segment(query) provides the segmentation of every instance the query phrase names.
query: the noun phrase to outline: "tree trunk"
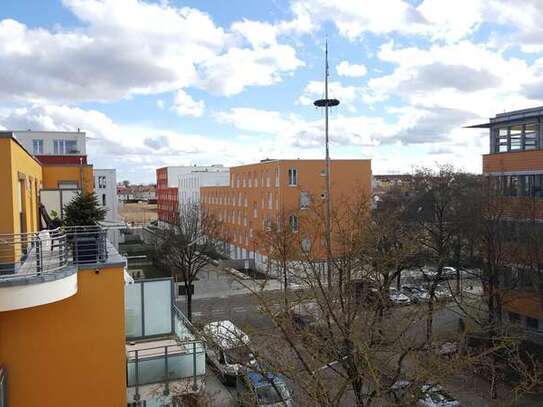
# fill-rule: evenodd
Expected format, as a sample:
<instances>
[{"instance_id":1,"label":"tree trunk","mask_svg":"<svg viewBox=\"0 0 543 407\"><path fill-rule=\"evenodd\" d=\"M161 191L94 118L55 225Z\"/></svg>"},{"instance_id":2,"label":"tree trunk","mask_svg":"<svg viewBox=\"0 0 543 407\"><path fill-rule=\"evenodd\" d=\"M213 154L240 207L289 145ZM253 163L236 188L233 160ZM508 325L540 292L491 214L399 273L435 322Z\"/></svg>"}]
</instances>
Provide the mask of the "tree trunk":
<instances>
[{"instance_id":1,"label":"tree trunk","mask_svg":"<svg viewBox=\"0 0 543 407\"><path fill-rule=\"evenodd\" d=\"M430 294L430 299L428 303L428 310L426 322L426 342L429 346L430 345L432 341L433 331L433 324L434 302L434 290L433 288Z\"/></svg>"},{"instance_id":2,"label":"tree trunk","mask_svg":"<svg viewBox=\"0 0 543 407\"><path fill-rule=\"evenodd\" d=\"M186 290L187 308L187 318L191 323L192 321L192 293L190 288L190 283L185 283Z\"/></svg>"}]
</instances>

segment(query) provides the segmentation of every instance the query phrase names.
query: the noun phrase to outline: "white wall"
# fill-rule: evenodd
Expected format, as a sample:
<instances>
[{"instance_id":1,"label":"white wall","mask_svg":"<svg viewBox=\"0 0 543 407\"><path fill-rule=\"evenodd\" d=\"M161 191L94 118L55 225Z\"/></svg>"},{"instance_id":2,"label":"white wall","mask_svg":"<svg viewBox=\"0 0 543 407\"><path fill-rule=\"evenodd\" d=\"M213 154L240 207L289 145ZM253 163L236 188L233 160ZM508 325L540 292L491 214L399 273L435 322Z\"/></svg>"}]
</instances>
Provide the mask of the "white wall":
<instances>
[{"instance_id":1,"label":"white wall","mask_svg":"<svg viewBox=\"0 0 543 407\"><path fill-rule=\"evenodd\" d=\"M179 187L179 178L187 174L198 171L222 171L227 170L222 165L200 166L173 166L167 167L168 187Z\"/></svg>"},{"instance_id":2,"label":"white wall","mask_svg":"<svg viewBox=\"0 0 543 407\"><path fill-rule=\"evenodd\" d=\"M93 169L94 177L94 183L95 191L100 205L108 209L105 220L110 221L118 221L118 207L116 171L115 169ZM102 204L105 197L105 206Z\"/></svg>"},{"instance_id":3,"label":"white wall","mask_svg":"<svg viewBox=\"0 0 543 407\"><path fill-rule=\"evenodd\" d=\"M77 143L77 147L78 153L74 153L73 155L86 155L86 136L85 132L73 132L39 131L14 131L15 138L21 143L26 150L32 154L34 154L33 147L33 140L38 139L43 140L43 155L55 155L54 148L54 140L75 140ZM71 155L70 153L65 155Z\"/></svg>"},{"instance_id":4,"label":"white wall","mask_svg":"<svg viewBox=\"0 0 543 407\"><path fill-rule=\"evenodd\" d=\"M180 207L192 204L199 204L200 200L200 188L210 186L229 186L229 169L222 167L215 167L210 170L204 171L196 171L179 177L178 186L179 201Z\"/></svg>"}]
</instances>

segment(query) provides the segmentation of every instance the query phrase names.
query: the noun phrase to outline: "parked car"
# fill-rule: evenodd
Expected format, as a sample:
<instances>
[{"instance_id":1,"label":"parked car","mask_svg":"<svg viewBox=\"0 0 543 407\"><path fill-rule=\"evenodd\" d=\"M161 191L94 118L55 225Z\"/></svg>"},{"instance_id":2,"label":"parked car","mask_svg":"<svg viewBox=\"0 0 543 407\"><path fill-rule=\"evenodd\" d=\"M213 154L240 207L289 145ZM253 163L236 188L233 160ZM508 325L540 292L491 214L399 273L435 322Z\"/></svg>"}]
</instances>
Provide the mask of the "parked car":
<instances>
[{"instance_id":1,"label":"parked car","mask_svg":"<svg viewBox=\"0 0 543 407\"><path fill-rule=\"evenodd\" d=\"M216 372L223 383L229 385L235 385L237 377L242 370L250 366L254 366L256 363L253 356L249 350L249 346L250 342L249 337L229 320L223 320L209 323L203 327L204 334L208 340L208 345L206 351L207 361Z\"/></svg>"},{"instance_id":2,"label":"parked car","mask_svg":"<svg viewBox=\"0 0 543 407\"><path fill-rule=\"evenodd\" d=\"M440 385L431 385L427 384L427 385L422 386L422 390L423 394L422 398L419 400L418 405L422 407L455 407L460 406L460 402L452 397L446 392L442 388Z\"/></svg>"},{"instance_id":3,"label":"parked car","mask_svg":"<svg viewBox=\"0 0 543 407\"><path fill-rule=\"evenodd\" d=\"M415 387L415 384L407 380L400 380L391 385L391 395L393 400L397 403L420 406L423 407L455 407L460 406L459 401L455 399L445 392L440 385L434 384L426 384L420 387Z\"/></svg>"},{"instance_id":4,"label":"parked car","mask_svg":"<svg viewBox=\"0 0 543 407\"><path fill-rule=\"evenodd\" d=\"M411 285L403 285L402 288L402 293L409 297L411 303L421 303L428 302L430 297L428 293L424 288Z\"/></svg>"},{"instance_id":5,"label":"parked car","mask_svg":"<svg viewBox=\"0 0 543 407\"><path fill-rule=\"evenodd\" d=\"M411 302L408 296L399 291L394 287L390 287L389 292L389 297L391 302L395 305L409 305Z\"/></svg>"},{"instance_id":6,"label":"parked car","mask_svg":"<svg viewBox=\"0 0 543 407\"><path fill-rule=\"evenodd\" d=\"M293 402L291 392L282 376L270 373L264 374L251 369L248 369L238 376L236 384L236 391L240 405L245 406L261 406L272 407L277 406L289 407L293 406Z\"/></svg>"},{"instance_id":7,"label":"parked car","mask_svg":"<svg viewBox=\"0 0 543 407\"><path fill-rule=\"evenodd\" d=\"M449 266L446 266L442 268L442 274L441 274L443 278L456 278L457 274L457 269L453 267Z\"/></svg>"},{"instance_id":8,"label":"parked car","mask_svg":"<svg viewBox=\"0 0 543 407\"><path fill-rule=\"evenodd\" d=\"M438 284L435 289L434 294L436 299L439 300L446 300L451 298L452 294L449 288L444 286L440 284Z\"/></svg>"}]
</instances>

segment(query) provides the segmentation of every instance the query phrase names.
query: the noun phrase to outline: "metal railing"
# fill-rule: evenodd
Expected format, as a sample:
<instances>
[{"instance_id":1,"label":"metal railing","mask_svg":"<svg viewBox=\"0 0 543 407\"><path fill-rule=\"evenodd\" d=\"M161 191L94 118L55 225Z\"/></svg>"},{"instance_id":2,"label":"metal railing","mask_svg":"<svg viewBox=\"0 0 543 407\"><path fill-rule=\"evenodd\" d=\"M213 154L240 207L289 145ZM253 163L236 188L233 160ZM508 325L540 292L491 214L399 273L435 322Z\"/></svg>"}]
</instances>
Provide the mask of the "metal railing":
<instances>
[{"instance_id":1,"label":"metal railing","mask_svg":"<svg viewBox=\"0 0 543 407\"><path fill-rule=\"evenodd\" d=\"M102 263L108 259L107 231L99 226L78 226L76 227L63 227L51 230L44 230L39 232L16 234L6 234L0 235L0 280L21 278L61 272L67 267L71 265Z\"/></svg>"},{"instance_id":2,"label":"metal railing","mask_svg":"<svg viewBox=\"0 0 543 407\"><path fill-rule=\"evenodd\" d=\"M199 338L192 325L178 308L173 305L172 309L174 321L174 335L163 337L163 339L174 339L176 343L157 346L141 347L136 350L127 350L127 386L135 388L134 400L140 400L140 386L159 383L165 386L165 395L170 392L170 382L186 379L186 388L176 388L176 392L184 393L198 390L198 379L206 375L206 341Z\"/></svg>"}]
</instances>

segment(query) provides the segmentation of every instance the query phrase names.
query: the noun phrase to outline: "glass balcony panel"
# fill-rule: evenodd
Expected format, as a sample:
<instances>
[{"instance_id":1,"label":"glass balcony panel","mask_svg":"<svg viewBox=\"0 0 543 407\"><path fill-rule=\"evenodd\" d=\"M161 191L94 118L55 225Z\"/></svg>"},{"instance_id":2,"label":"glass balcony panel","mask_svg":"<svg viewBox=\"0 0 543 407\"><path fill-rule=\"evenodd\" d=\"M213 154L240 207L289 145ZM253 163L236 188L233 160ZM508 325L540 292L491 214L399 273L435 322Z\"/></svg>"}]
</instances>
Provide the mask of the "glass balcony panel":
<instances>
[{"instance_id":1,"label":"glass balcony panel","mask_svg":"<svg viewBox=\"0 0 543 407\"><path fill-rule=\"evenodd\" d=\"M138 371L139 377L139 384L145 384L158 383L162 382L166 380L165 359L164 357L153 359L143 359L139 360L139 367Z\"/></svg>"},{"instance_id":2,"label":"glass balcony panel","mask_svg":"<svg viewBox=\"0 0 543 407\"><path fill-rule=\"evenodd\" d=\"M171 284L171 280L158 281L148 282L144 284L144 316L145 336L168 334L172 332L171 308L172 310Z\"/></svg>"},{"instance_id":3,"label":"glass balcony panel","mask_svg":"<svg viewBox=\"0 0 543 407\"><path fill-rule=\"evenodd\" d=\"M192 345L190 345L191 349L190 353L171 356L168 360L168 368L170 375L170 379L179 379L191 377L193 376L193 364L194 362L192 349ZM200 376L205 374L205 354L202 350L202 347L197 345L196 360L196 375Z\"/></svg>"},{"instance_id":4,"label":"glass balcony panel","mask_svg":"<svg viewBox=\"0 0 543 407\"><path fill-rule=\"evenodd\" d=\"M142 310L141 285L137 284L131 284L126 286L125 287L125 332L127 337L143 337Z\"/></svg>"}]
</instances>

